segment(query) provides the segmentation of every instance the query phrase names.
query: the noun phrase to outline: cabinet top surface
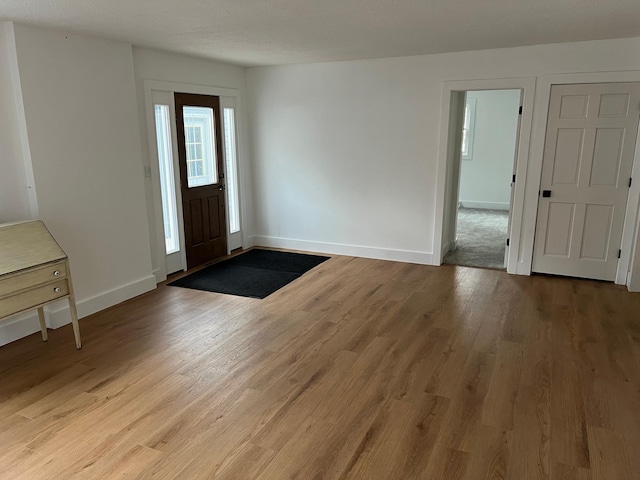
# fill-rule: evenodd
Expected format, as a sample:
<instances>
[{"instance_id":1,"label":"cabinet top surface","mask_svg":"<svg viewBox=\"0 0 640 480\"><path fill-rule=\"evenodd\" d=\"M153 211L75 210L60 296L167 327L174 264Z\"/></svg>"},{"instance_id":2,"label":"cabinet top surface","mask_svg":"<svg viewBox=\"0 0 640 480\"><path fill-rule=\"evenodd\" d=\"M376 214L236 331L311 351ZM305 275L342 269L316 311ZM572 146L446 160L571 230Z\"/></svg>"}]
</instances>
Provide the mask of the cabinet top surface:
<instances>
[{"instance_id":1,"label":"cabinet top surface","mask_svg":"<svg viewBox=\"0 0 640 480\"><path fill-rule=\"evenodd\" d=\"M38 220L22 223L0 224L0 276L59 260L67 258L64 252L51 235L42 221Z\"/></svg>"}]
</instances>

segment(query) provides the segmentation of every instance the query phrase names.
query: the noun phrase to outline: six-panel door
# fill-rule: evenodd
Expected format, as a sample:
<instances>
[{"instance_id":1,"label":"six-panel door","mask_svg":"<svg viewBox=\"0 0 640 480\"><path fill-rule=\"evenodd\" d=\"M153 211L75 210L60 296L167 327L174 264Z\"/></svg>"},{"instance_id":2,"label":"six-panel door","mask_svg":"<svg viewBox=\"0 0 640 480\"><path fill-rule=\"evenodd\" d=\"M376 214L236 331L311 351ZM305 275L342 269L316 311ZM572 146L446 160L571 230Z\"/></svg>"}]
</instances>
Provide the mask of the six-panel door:
<instances>
[{"instance_id":1,"label":"six-panel door","mask_svg":"<svg viewBox=\"0 0 640 480\"><path fill-rule=\"evenodd\" d=\"M552 87L544 152L542 178L534 250L533 271L538 272L614 281L616 272L633 159L640 107L640 83L611 83L603 84L558 85Z\"/></svg>"}]
</instances>

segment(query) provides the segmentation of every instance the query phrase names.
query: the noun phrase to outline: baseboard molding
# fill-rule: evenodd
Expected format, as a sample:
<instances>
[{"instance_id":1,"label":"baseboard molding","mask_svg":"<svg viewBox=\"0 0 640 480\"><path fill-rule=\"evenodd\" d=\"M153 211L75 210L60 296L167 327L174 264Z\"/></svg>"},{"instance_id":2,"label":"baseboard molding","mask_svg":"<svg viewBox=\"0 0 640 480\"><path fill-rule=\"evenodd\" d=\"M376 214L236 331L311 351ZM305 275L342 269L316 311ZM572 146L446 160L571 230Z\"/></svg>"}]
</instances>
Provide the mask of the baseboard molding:
<instances>
[{"instance_id":1,"label":"baseboard molding","mask_svg":"<svg viewBox=\"0 0 640 480\"><path fill-rule=\"evenodd\" d=\"M79 301L77 303L78 317L82 318L152 290L157 286L155 276L151 275L143 278ZM24 314L18 315L0 324L0 346L1 346L39 331L40 327L36 311L32 311ZM71 323L71 319L67 301L63 300L45 307L46 324L50 328L55 329Z\"/></svg>"},{"instance_id":2,"label":"baseboard molding","mask_svg":"<svg viewBox=\"0 0 640 480\"><path fill-rule=\"evenodd\" d=\"M458 203L464 208L488 209L491 210L504 210L508 211L510 206L509 203L495 202L488 202L466 201L462 200Z\"/></svg>"},{"instance_id":3,"label":"baseboard molding","mask_svg":"<svg viewBox=\"0 0 640 480\"><path fill-rule=\"evenodd\" d=\"M243 249L248 249L252 247L256 246L256 242L257 236L253 235L252 236L248 236L246 239L246 245L243 246Z\"/></svg>"},{"instance_id":4,"label":"baseboard molding","mask_svg":"<svg viewBox=\"0 0 640 480\"><path fill-rule=\"evenodd\" d=\"M444 244L442 257L444 258L445 255L451 251L452 251L456 250L457 246L457 241L452 241L454 242L447 242Z\"/></svg>"},{"instance_id":5,"label":"baseboard molding","mask_svg":"<svg viewBox=\"0 0 640 480\"><path fill-rule=\"evenodd\" d=\"M626 285L629 292L640 292L640 278L633 278L631 273L630 271L627 275L627 280Z\"/></svg>"},{"instance_id":6,"label":"baseboard molding","mask_svg":"<svg viewBox=\"0 0 640 480\"><path fill-rule=\"evenodd\" d=\"M160 273L160 268L156 269L154 269L153 272L152 272L155 279L156 285L166 280L166 274L163 279L163 276L161 272Z\"/></svg>"},{"instance_id":7,"label":"baseboard molding","mask_svg":"<svg viewBox=\"0 0 640 480\"><path fill-rule=\"evenodd\" d=\"M3 321L0 325L0 347L18 339L19 339L40 331L39 320L35 311L17 315L7 320Z\"/></svg>"},{"instance_id":8,"label":"baseboard molding","mask_svg":"<svg viewBox=\"0 0 640 480\"><path fill-rule=\"evenodd\" d=\"M254 236L252 239L254 245L259 246L297 250L329 254L343 255L383 260L397 261L411 263L431 265L436 265L433 261L433 255L432 253L362 246L323 242L318 242L266 236Z\"/></svg>"}]
</instances>

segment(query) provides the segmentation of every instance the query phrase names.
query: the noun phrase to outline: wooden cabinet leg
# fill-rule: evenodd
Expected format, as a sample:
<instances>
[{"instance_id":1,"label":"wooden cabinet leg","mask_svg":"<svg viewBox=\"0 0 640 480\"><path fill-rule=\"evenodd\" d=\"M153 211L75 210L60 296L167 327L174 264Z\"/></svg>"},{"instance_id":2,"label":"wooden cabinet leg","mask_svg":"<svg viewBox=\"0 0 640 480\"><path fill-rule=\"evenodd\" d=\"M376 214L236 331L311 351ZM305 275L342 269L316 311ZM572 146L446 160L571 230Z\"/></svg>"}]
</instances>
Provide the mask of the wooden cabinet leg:
<instances>
[{"instance_id":1,"label":"wooden cabinet leg","mask_svg":"<svg viewBox=\"0 0 640 480\"><path fill-rule=\"evenodd\" d=\"M75 301L74 295L72 293L68 298L74 334L77 349L81 349L82 345L81 342L79 326Z\"/></svg>"},{"instance_id":2,"label":"wooden cabinet leg","mask_svg":"<svg viewBox=\"0 0 640 480\"><path fill-rule=\"evenodd\" d=\"M48 338L48 333L46 324L45 320L44 311L42 307L41 307L37 309L38 313L38 316L40 324L43 341L47 342Z\"/></svg>"}]
</instances>

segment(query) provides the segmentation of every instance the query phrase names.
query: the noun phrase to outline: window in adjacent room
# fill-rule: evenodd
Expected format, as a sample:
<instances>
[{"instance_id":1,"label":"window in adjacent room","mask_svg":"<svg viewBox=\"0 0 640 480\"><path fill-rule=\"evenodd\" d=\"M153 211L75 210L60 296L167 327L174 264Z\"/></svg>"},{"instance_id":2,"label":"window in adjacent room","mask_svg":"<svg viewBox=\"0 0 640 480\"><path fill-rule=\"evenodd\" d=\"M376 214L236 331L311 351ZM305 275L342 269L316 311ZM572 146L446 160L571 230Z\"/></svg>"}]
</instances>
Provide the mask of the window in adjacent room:
<instances>
[{"instance_id":1,"label":"window in adjacent room","mask_svg":"<svg viewBox=\"0 0 640 480\"><path fill-rule=\"evenodd\" d=\"M462 142L461 155L463 160L471 160L473 157L474 129L475 125L475 120L476 98L467 98L466 100L464 118L464 123L462 135Z\"/></svg>"}]
</instances>

